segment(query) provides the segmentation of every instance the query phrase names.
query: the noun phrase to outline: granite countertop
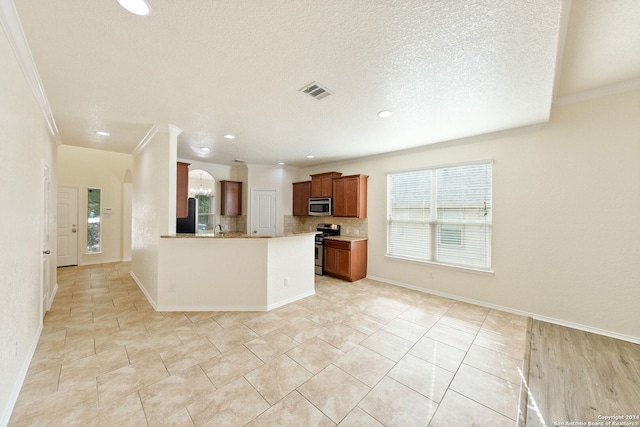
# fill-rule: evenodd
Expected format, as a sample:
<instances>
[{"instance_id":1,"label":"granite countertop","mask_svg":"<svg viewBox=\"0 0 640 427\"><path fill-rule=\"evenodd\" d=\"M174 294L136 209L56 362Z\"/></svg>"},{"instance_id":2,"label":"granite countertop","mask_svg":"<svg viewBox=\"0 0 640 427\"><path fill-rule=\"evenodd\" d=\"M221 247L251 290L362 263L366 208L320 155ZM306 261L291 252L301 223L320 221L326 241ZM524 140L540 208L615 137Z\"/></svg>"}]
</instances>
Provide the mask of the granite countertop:
<instances>
[{"instance_id":1,"label":"granite countertop","mask_svg":"<svg viewBox=\"0 0 640 427\"><path fill-rule=\"evenodd\" d=\"M326 239L325 240L348 241L346 242L361 241L367 240L369 239L365 237L353 236L328 236L324 238Z\"/></svg>"},{"instance_id":2,"label":"granite countertop","mask_svg":"<svg viewBox=\"0 0 640 427\"><path fill-rule=\"evenodd\" d=\"M251 238L255 239L258 238L275 238L288 237L310 235L315 235L315 232L280 234L273 236L266 236L250 235L245 233L235 232L227 232L225 233L219 233L214 235L213 233L202 234L182 233L177 233L174 235L161 235L160 238L214 238L218 239L223 238L227 239L232 238L238 238L242 239Z\"/></svg>"}]
</instances>

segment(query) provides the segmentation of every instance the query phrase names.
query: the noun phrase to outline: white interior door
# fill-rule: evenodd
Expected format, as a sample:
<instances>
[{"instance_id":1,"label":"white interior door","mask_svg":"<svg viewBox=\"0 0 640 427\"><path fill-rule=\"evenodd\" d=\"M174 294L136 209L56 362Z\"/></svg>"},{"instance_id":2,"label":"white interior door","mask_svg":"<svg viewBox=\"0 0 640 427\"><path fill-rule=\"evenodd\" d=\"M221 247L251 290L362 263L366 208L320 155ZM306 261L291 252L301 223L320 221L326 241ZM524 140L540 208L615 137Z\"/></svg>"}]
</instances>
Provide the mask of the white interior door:
<instances>
[{"instance_id":1,"label":"white interior door","mask_svg":"<svg viewBox=\"0 0 640 427\"><path fill-rule=\"evenodd\" d=\"M57 205L57 267L76 265L78 264L78 242L77 238L78 222L78 188L58 186Z\"/></svg>"},{"instance_id":2,"label":"white interior door","mask_svg":"<svg viewBox=\"0 0 640 427\"><path fill-rule=\"evenodd\" d=\"M49 217L50 177L50 167L45 163L43 163L43 169L41 211L41 226L42 244L41 267L40 273L42 298L41 305L41 318L44 318L45 313L49 308L48 304L50 292L50 275L49 271L50 267L49 229Z\"/></svg>"},{"instance_id":3,"label":"white interior door","mask_svg":"<svg viewBox=\"0 0 640 427\"><path fill-rule=\"evenodd\" d=\"M252 190L251 195L251 233L254 235L268 235L272 236L276 234L276 190Z\"/></svg>"}]
</instances>

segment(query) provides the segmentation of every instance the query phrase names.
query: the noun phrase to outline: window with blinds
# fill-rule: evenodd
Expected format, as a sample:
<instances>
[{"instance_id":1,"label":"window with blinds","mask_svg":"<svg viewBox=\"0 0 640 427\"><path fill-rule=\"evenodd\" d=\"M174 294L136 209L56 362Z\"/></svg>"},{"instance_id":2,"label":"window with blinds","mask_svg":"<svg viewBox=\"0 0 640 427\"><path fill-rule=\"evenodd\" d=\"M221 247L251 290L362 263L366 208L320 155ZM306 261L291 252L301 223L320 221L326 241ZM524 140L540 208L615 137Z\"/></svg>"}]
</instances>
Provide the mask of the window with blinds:
<instances>
[{"instance_id":1,"label":"window with blinds","mask_svg":"<svg viewBox=\"0 0 640 427\"><path fill-rule=\"evenodd\" d=\"M483 270L489 270L491 265L492 181L492 163L482 163L411 171L388 174L388 245L387 254L394 257Z\"/></svg>"}]
</instances>

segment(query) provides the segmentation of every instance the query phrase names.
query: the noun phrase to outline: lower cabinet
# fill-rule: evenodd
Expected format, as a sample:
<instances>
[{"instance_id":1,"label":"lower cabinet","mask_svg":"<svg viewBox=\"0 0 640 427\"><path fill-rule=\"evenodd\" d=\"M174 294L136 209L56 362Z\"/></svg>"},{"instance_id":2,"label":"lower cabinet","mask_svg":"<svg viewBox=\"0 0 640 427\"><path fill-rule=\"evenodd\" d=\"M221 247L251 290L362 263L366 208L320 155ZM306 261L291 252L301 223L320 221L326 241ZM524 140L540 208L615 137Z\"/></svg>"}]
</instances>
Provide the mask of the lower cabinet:
<instances>
[{"instance_id":1,"label":"lower cabinet","mask_svg":"<svg viewBox=\"0 0 640 427\"><path fill-rule=\"evenodd\" d=\"M338 240L324 239L324 273L339 278L350 281L355 281L366 277L367 265L367 240L345 241Z\"/></svg>"}]
</instances>

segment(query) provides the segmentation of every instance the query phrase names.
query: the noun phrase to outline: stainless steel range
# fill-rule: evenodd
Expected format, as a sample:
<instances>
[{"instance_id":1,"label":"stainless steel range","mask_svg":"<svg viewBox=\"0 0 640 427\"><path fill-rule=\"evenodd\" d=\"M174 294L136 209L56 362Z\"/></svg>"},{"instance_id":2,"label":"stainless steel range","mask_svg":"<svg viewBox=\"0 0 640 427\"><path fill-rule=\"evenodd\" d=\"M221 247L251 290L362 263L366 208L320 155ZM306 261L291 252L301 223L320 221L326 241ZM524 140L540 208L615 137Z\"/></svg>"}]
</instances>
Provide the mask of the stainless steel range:
<instances>
[{"instance_id":1,"label":"stainless steel range","mask_svg":"<svg viewBox=\"0 0 640 427\"><path fill-rule=\"evenodd\" d=\"M330 236L339 236L341 226L338 224L332 224L322 223L317 225L316 230L317 232L315 238L315 275L323 275L324 261L324 238Z\"/></svg>"}]
</instances>

